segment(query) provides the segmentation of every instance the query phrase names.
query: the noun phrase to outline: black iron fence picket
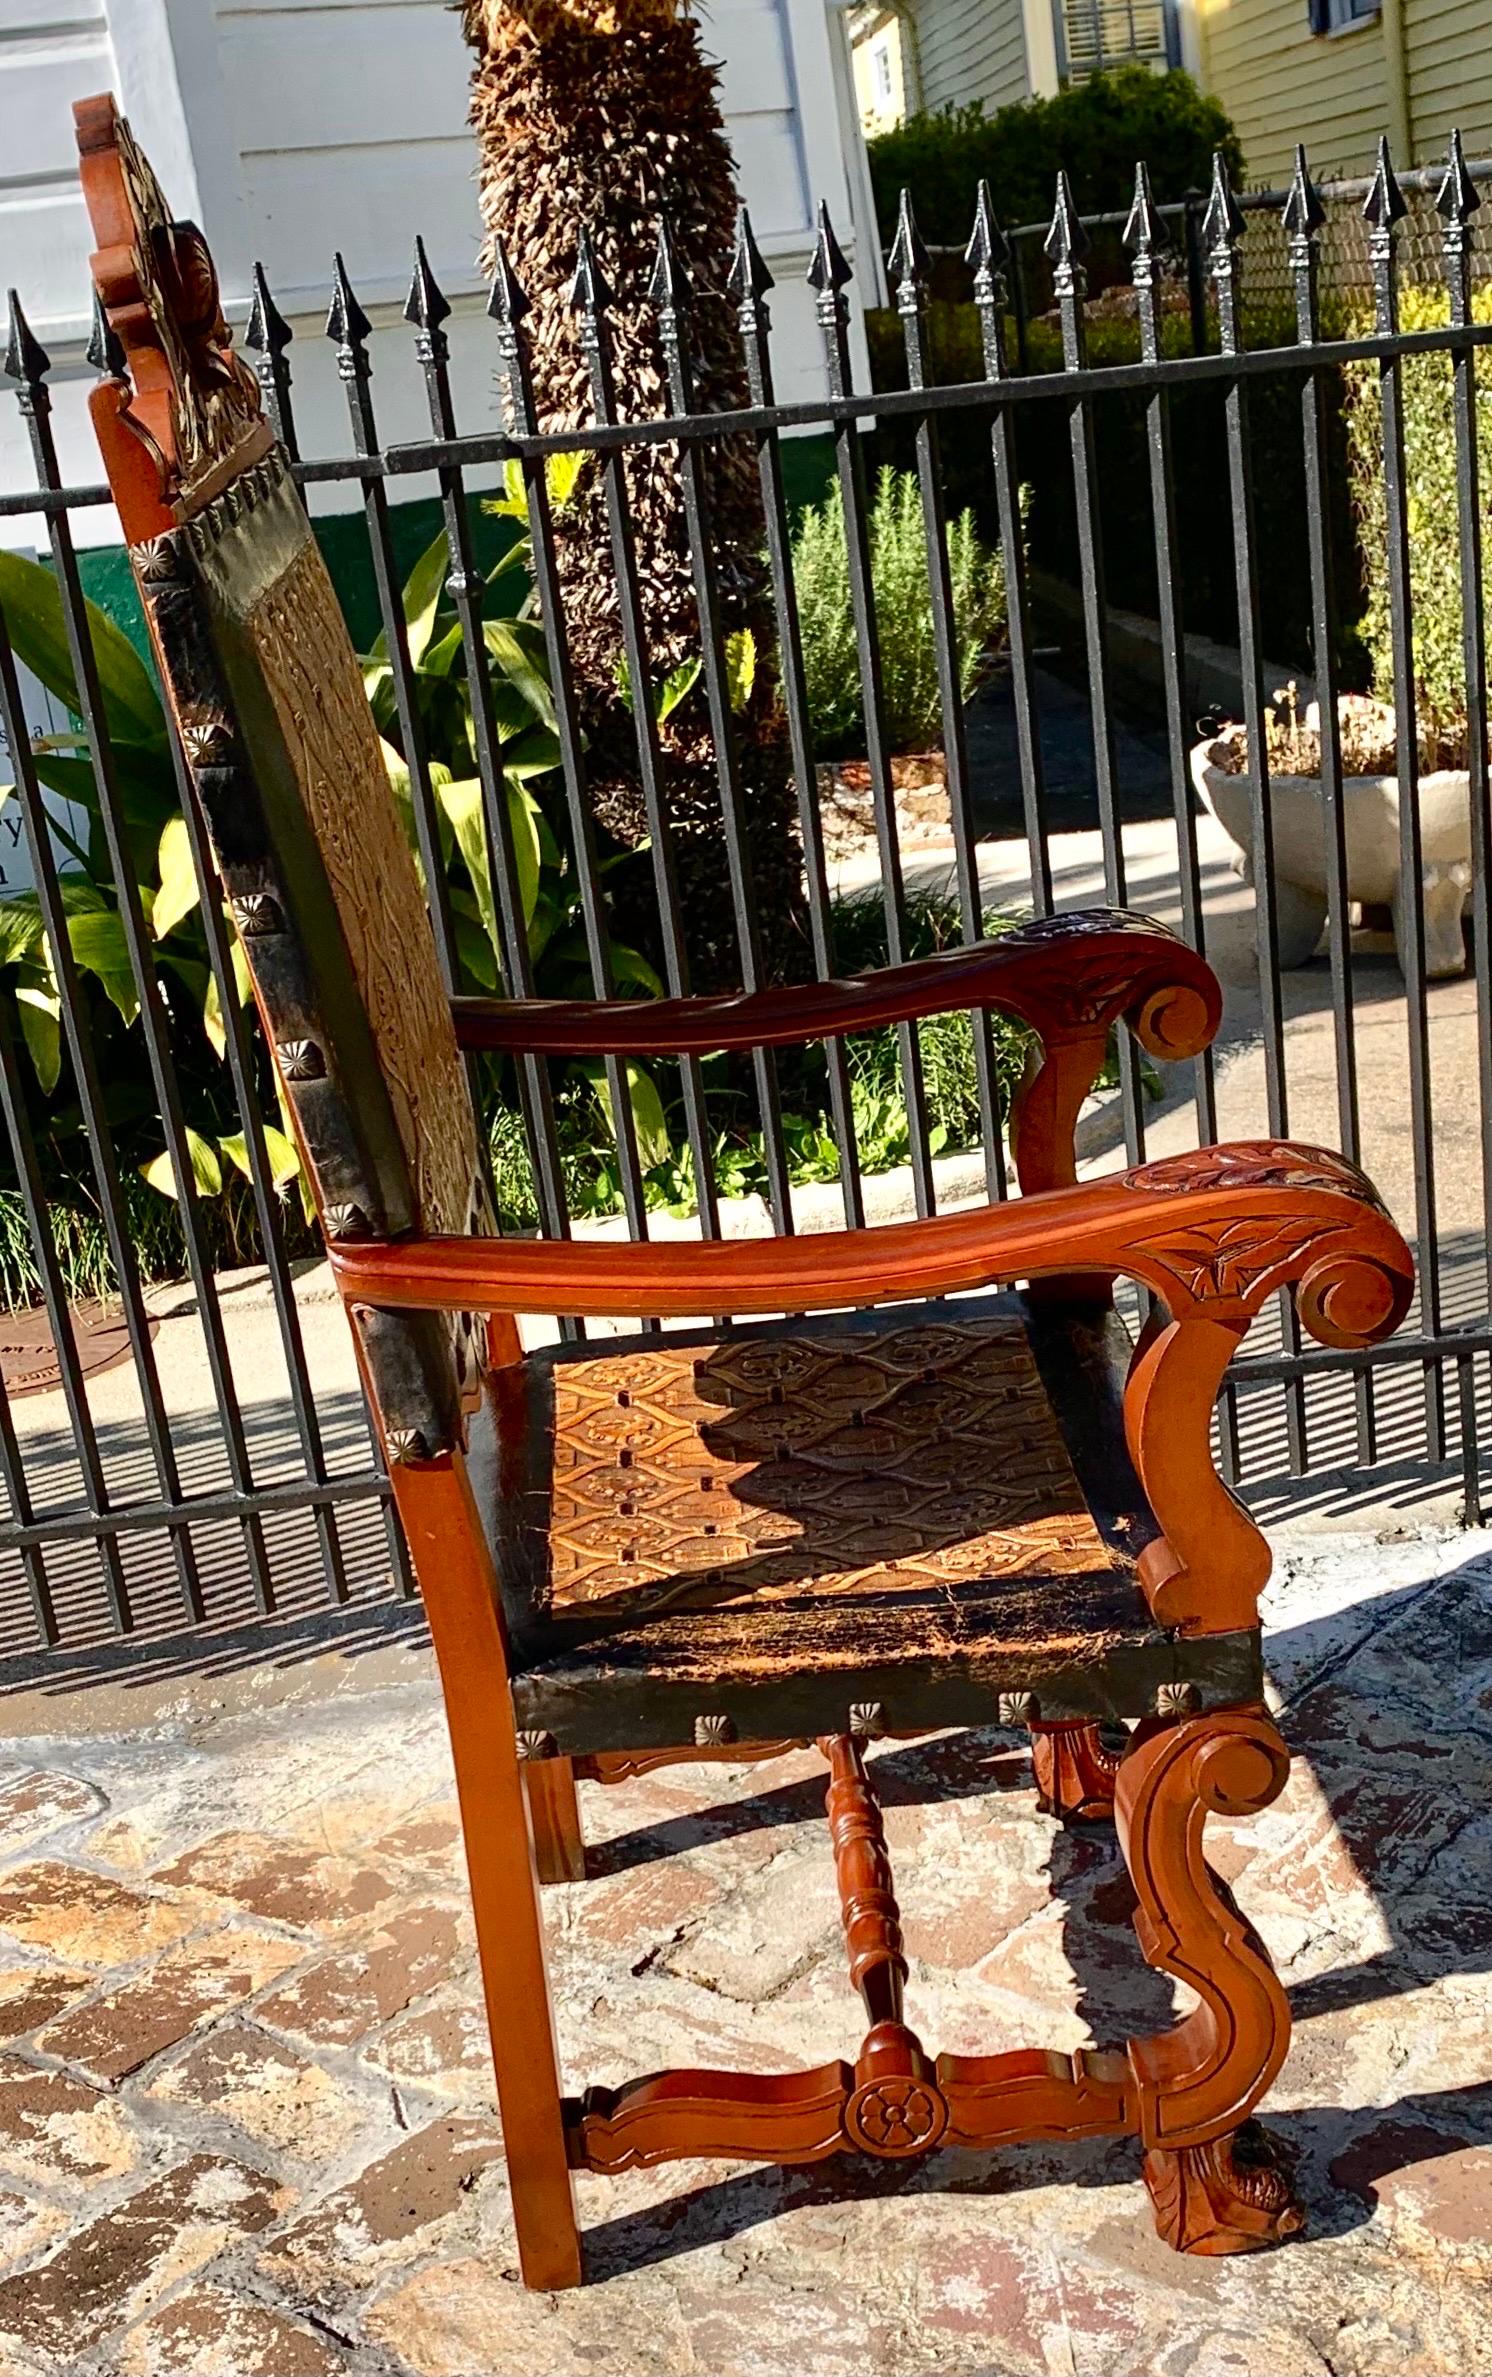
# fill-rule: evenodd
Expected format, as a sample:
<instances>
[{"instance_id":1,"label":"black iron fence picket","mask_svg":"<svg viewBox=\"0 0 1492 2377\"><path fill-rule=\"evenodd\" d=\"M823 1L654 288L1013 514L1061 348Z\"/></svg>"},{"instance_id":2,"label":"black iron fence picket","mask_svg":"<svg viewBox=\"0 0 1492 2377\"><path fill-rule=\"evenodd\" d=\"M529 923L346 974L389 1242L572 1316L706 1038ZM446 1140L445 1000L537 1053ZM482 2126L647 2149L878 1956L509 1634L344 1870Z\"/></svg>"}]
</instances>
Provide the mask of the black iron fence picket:
<instances>
[{"instance_id":1,"label":"black iron fence picket","mask_svg":"<svg viewBox=\"0 0 1492 2377\"><path fill-rule=\"evenodd\" d=\"M555 829L565 835L576 882L578 962L597 997L615 990L614 929L563 613L562 562L547 476L555 457L592 456L631 691L655 951L663 985L691 986L669 802L667 740L653 715L647 603L628 465L649 452L678 486L681 550L699 621L699 689L714 755L733 940L748 989L768 979L777 953L764 941L746 776L732 710L728 557L719 549L709 463L728 440L750 454L802 847L810 960L821 979L841 968L784 472L785 442L795 431L827 436L858 657L883 947L891 961L909 953L910 912L876 600L867 435L903 426L913 438L949 796L947 859L956 931L966 942L985 932L983 838L965 719L949 554L946 433L975 424L1003 552L1014 763L1027 907L1038 915L1072 902L1056 860L1044 744L1039 595L1019 530L1021 426L1044 414L1061 424L1075 501L1082 690L1090 719L1099 876L1122 903L1136 881L1127 834L1110 614L1104 591L1100 425L1115 404L1142 416L1148 540L1153 539L1168 802L1181 930L1201 947L1209 881L1190 787L1182 556L1193 528L1175 492L1174 410L1181 399L1215 407L1227 477L1242 705L1250 761L1262 1107L1255 1127L1282 1136L1294 1118L1277 914L1261 609L1266 563L1254 523L1255 403L1283 389L1299 427L1307 611L1322 706L1323 853L1337 1140L1355 1160L1362 1152L1361 997L1351 928L1345 758L1336 724L1343 625L1328 525L1332 375L1363 366L1377 380L1392 626L1403 880L1422 871L1404 380L1427 357L1449 370L1468 738L1481 1211L1492 1220L1492 786L1488 754L1478 377L1492 325L1475 319L1476 217L1492 160L1395 179L1385 152L1371 181L1316 191L1303 158L1289 192L1233 194L1220 171L1211 194L1158 205L1142 172L1127 217L1079 218L1064 181L1052 224L1040 228L1047 281L1029 262L1036 226L1002 235L986 190L968 249L982 377L942 384L926 350L928 254L917 235L912 198L891 263L909 386L854 385L850 267L825 216L810 270L826 360L826 392L780 403L771 346L770 279L743 209L727 293L741 342L741 403L713 412L696 404L690 296L664 229L649 292L661 360L659 411L629 420L619 405L611 357L615 301L582 240L573 302L590 390L589 419L541 432L529 348L528 305L505 258L489 306L502 426L458 423L447 326L450 310L420 247L407 312L429 434L382 443L374 406L370 324L338 259L328 334L346 388L350 452L307 456L292 395L293 341L257 267L246 338L271 416L314 511L315 490L338 481L356 489L431 923L447 984L463 982L462 942L446 876L448 838L407 634L391 514L400 487L436 483L457 620L503 980L515 996L536 988L491 668L478 506L514 465L526 504L556 732ZM309 1354L265 1124L267 1081L239 1008L227 925L187 777L176 765L287 1394L270 1458L246 1384L196 1187L168 1010L121 823L118 761L107 730L83 596L73 516L108 501L96 483L65 486L56 467L46 360L13 301L8 368L31 434L36 485L0 495L50 554L207 1366L214 1462L171 1411L13 653L0 612L0 694L90 1177L138 1386L139 1419L101 1426L77 1350L26 1083L27 1054L0 1004L0 1097L9 1167L53 1338L65 1423L45 1449L0 1390L0 1650L360 1599L408 1580L377 1460L365 1437L327 1423ZM1481 1435L1492 1390L1492 1257L1455 1254L1454 1293L1436 1203L1435 1014L1419 900L1400 902L1407 1041L1401 1106L1422 1285L1410 1324L1367 1354L1303 1348L1284 1304L1262 1349L1243 1356L1219 1412L1229 1474L1251 1478L1350 1460L1367 1472L1404 1456L1404 1391L1425 1381L1412 1452L1458 1463L1468 1518L1481 1515ZM530 1059L512 1074L542 1228L575 1227L551 1065ZM677 1072L697 1224L708 1236L726 1227L722 1089L690 1054ZM756 1051L749 1088L768 1221L779 1234L802 1225L782 1079L770 1050ZM1100 231L1128 258L1138 353L1095 364L1085 347L1084 247ZM902 1027L897 1046L909 1203L928 1214L944 1199L921 1027ZM878 1206L857 1145L854 1044L824 1048L822 1084L841 1203L851 1223ZM603 1069L619 1212L634 1238L664 1193L650 1180L626 1066ZM972 1042L985 1194L1010 1194L1003 1145L1005 1087L987 1017ZM1442 327L1400 328L1398 295L1412 226L1414 274L1426 274L1426 210L1436 221L1436 268L1450 305ZM1127 1159L1143 1154L1146 1086L1126 1041L1116 1117ZM1249 337L1249 311L1278 249L1281 322L1267 344ZM1216 1135L1223 1065L1195 1069L1195 1137ZM1032 372L1029 325L1051 307L1061 368ZM1167 285L1180 291L1191 352L1163 335ZM1354 317L1322 302L1350 283L1368 310ZM296 1524L310 1549L297 1562L276 1551ZM1354 246L1339 229L1349 202L1367 218ZM473 1096L492 1100L495 1078L473 1065ZM351 1517L380 1513L387 1548ZM224 1523L237 1531L236 1560L224 1562Z\"/></svg>"}]
</instances>

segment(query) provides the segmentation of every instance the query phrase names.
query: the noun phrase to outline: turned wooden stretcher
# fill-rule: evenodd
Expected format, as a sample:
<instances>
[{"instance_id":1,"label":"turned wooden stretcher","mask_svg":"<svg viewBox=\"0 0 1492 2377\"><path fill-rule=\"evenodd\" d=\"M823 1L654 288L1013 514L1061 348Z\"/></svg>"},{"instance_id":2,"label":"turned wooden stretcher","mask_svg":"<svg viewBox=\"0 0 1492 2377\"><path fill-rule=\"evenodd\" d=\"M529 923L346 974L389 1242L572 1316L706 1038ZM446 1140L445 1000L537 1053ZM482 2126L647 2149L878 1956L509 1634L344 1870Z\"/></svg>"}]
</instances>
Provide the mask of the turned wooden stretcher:
<instances>
[{"instance_id":1,"label":"turned wooden stretcher","mask_svg":"<svg viewBox=\"0 0 1492 2377\"><path fill-rule=\"evenodd\" d=\"M1223 2253L1289 2234L1299 2221L1287 2176L1248 2117L1285 2056L1289 2012L1263 1946L1202 1854L1206 1817L1262 1809L1283 1787L1287 1753L1264 1708L1258 1612L1269 1549L1212 1467L1210 1415L1228 1360L1266 1299L1288 1287L1307 1330L1328 1344L1364 1344L1398 1324L1412 1291L1410 1255L1365 1178L1336 1155L1286 1144L1220 1146L1077 1187L1072 1133L1117 1023L1158 1060L1195 1055L1217 1028L1219 991L1201 958L1145 918L1095 911L1034 922L993 943L852 980L738 997L593 1004L447 999L351 646L290 472L227 332L202 236L176 221L110 100L78 110L98 295L125 359L91 404L194 792L208 823L353 1330L440 1664L461 1804L522 2268L531 2286L566 2286L581 2274L570 2175L701 2156L788 2162L1111 2134L1138 2137L1162 2233L1183 2249ZM1003 1206L856 1232L722 1244L523 1240L492 1235L461 1051L632 1056L783 1045L971 1006L1022 1018L1039 1046L1011 1119L1021 1197ZM868 2023L855 2055L807 2072L668 2071L576 2096L562 2093L550 2019L538 1885L585 1874L577 1782L616 1783L674 1758L743 1760L807 1740L822 1748L850 1971ZM1067 1819L1115 1819L1136 1892L1140 1951L1198 1998L1173 2031L1120 2046L934 2055L909 2022L897 1902L866 1750L878 1737L982 1723L1029 1735L1042 1806ZM735 1321L523 1352L519 1314L681 1319L715 1312ZM1108 1294L1117 1273L1150 1290L1153 1316L1131 1346Z\"/></svg>"}]
</instances>

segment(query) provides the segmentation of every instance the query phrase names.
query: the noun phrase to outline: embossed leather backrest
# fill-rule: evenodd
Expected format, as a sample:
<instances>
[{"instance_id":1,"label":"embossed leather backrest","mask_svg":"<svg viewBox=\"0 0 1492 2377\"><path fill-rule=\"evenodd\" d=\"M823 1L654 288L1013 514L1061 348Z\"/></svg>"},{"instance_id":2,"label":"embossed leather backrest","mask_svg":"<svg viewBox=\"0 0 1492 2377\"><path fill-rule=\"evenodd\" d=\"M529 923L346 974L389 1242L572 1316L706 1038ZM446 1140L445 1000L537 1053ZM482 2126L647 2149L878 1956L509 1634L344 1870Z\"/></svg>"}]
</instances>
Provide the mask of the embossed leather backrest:
<instances>
[{"instance_id":1,"label":"embossed leather backrest","mask_svg":"<svg viewBox=\"0 0 1492 2377\"><path fill-rule=\"evenodd\" d=\"M97 241L94 280L129 373L97 389L91 406L158 656L329 1236L462 1233L487 1226L475 1123L424 904L343 616L283 454L264 419L256 377L232 351L211 259L196 227L172 221L156 179L110 99L76 109L84 188ZM384 1315L363 1336L386 1431L430 1451L451 1440L470 1329Z\"/></svg>"}]
</instances>

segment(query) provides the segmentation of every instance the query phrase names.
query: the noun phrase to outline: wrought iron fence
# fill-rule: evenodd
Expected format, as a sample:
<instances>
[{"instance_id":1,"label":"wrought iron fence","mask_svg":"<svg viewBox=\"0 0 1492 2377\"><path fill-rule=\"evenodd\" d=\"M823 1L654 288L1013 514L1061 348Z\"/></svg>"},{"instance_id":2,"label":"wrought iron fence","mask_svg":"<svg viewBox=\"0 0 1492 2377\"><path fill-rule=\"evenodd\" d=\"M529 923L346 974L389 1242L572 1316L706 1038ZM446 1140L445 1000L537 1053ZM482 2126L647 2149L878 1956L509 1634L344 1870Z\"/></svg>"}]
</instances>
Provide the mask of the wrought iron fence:
<instances>
[{"instance_id":1,"label":"wrought iron fence","mask_svg":"<svg viewBox=\"0 0 1492 2377\"><path fill-rule=\"evenodd\" d=\"M1244 225L1239 247L1240 335L1244 344L1274 345L1295 305L1286 212L1289 189L1255 187L1235 194ZM1315 187L1322 218L1316 233L1317 281L1328 312L1372 314L1374 281L1364 206L1373 185L1370 177L1328 180ZM1196 189L1155 206L1168 234L1161 277L1168 305L1185 318L1191 351L1200 354L1216 344L1216 316L1205 229L1209 195ZM1396 265L1400 285L1443 285L1443 226L1436 204L1445 169L1431 166L1406 172L1395 180L1405 207L1397 232ZM1053 265L1046 249L1052 226L1044 220L1006 230L1013 361L1022 372L1030 368L1028 324L1056 307ZM1090 255L1088 268L1123 306L1134 298L1123 246L1129 209L1082 214L1081 226L1101 257L1097 276ZM1474 216L1466 228L1475 271L1484 271L1487 232ZM1492 179L1492 159L1468 159L1463 166L1474 187ZM936 247L932 252L956 265L963 252Z\"/></svg>"},{"instance_id":2,"label":"wrought iron fence","mask_svg":"<svg viewBox=\"0 0 1492 2377\"><path fill-rule=\"evenodd\" d=\"M619 419L609 295L582 250L575 297L592 398L589 422L539 434L523 299L501 266L489 306L503 426L457 426L446 321L449 308L419 250L407 311L431 428L428 437L385 446L373 404L369 325L339 264L328 329L348 403L348 450L306 456L296 435L288 329L258 277L248 336L267 404L303 489L350 481L359 489L432 925L447 981L464 979L460 922L447 891L437 791L402 600L389 495L432 474L439 485L504 973L511 992L534 987L494 698L475 505L514 464L526 501L559 741L552 823L569 841L591 989L614 982L607 906L560 598L560 565L547 474L552 456L590 456L602 493L620 640L634 689L652 671L628 462L646 450L672 458L698 625L733 922L748 987L764 976L706 457L728 440L750 457L759 490L814 967L827 978L842 961L796 592L784 443L796 431L828 432L862 688L881 953L906 953L909 853L901 844L881 656L898 623L878 615L870 539L867 432L910 433L928 561L957 931L966 942L986 932L988 860L1019 845L988 818L961 691L943 448L956 423L978 424L1007 586L1009 794L1024 846L1021 906L1042 915L1072 901L1070 847L1053 833L1043 735L1052 692L1040 605L1025 565L1020 448L1028 423L1061 424L1074 497L1079 683L1088 719L1095 867L1105 901L1140 904L1122 751L1098 467L1108 407L1139 405L1143 425L1160 662L1161 748L1181 929L1204 948L1216 923L1215 848L1204 851L1190 769L1182 559L1192 524L1178 513L1172 443L1178 400L1206 402L1218 416L1249 750L1260 1111L1231 1125L1284 1136L1296 1113L1274 863L1253 414L1265 390L1285 390L1294 409L1306 517L1306 574L1320 720L1332 1074L1327 1094L1339 1146L1358 1158L1365 1144L1358 1067L1365 1000L1384 991L1353 944L1344 765L1336 711L1342 640L1327 531L1327 391L1346 366L1371 377L1382 422L1385 574L1399 727L1399 862L1407 883L1423 876L1404 398L1405 378L1433 358L1451 377L1467 720L1474 1080L1451 1084L1480 1227L1441 1235L1436 1182L1438 1116L1423 913L1408 897L1399 914L1405 1064L1402 1109L1419 1303L1398 1337L1368 1354L1303 1351L1286 1306L1274 1341L1241 1361L1219 1412L1223 1459L1239 1482L1400 1457L1459 1463L1468 1517L1481 1511L1478 1401L1492 1353L1492 898L1477 363L1492 328L1472 318L1478 196L1458 148L1437 185L1442 328L1401 330L1398 310L1405 200L1385 157L1364 199L1372 321L1349 337L1322 335L1323 208L1303 170L1281 203L1295 329L1292 344L1249 347L1241 332L1250 218L1220 178L1184 255L1200 261L1217 345L1164 353L1162 311L1168 232L1142 171L1126 231L1140 354L1117 365L1087 361L1083 229L1063 180L1046 246L1061 337L1060 369L1013 370L1009 247L981 193L969 254L983 371L954 385L930 384L925 337L928 268L909 206L891 264L909 384L882 392L853 385L849 268L823 217L810 271L826 362L827 394L779 403L773 385L770 284L744 213L727 286L738 322L747 401L728 413L695 409L691 308L665 237L651 291L668 401L657 418ZM55 1343L67 1428L23 1429L0 1393L0 1591L9 1642L61 1643L356 1598L407 1574L354 1395L329 1404L307 1359L264 1109L267 1079L234 991L233 956L188 778L175 756L286 1390L246 1402L262 1353L235 1354L194 1170L176 1049L150 931L133 875L120 770L110 745L72 521L109 498L100 485L63 485L50 420L48 365L14 300L7 363L30 433L37 487L0 496L0 512L39 521L59 596L129 976L163 1130L211 1389L210 1412L173 1421L10 636L0 613L0 692L66 1050L137 1388L138 1412L102 1426L75 1347L25 1062L0 1007L0 1097L18 1197ZM689 984L669 824L666 762L649 702L632 702L650 830L660 972L671 992ZM750 1086L760 1128L765 1205L778 1232L805 1221L773 1052L757 1051ZM516 1081L540 1226L572 1226L553 1096L538 1060ZM717 1086L691 1057L678 1089L699 1215L709 1235L724 1228ZM920 1215L943 1196L917 1026L897 1047L912 1202ZM847 1222L866 1218L849 1051L825 1049L824 1094ZM609 1079L620 1205L634 1235L652 1227L653 1200L628 1082ZM1000 1077L986 1022L976 1026L984 1194L1008 1194ZM1115 1096L1122 1161L1145 1153L1148 1087L1124 1049ZM1195 1066L1189 1127L1200 1144L1216 1136L1227 1075L1210 1055ZM104 374L114 362L102 333L92 358Z\"/></svg>"}]
</instances>

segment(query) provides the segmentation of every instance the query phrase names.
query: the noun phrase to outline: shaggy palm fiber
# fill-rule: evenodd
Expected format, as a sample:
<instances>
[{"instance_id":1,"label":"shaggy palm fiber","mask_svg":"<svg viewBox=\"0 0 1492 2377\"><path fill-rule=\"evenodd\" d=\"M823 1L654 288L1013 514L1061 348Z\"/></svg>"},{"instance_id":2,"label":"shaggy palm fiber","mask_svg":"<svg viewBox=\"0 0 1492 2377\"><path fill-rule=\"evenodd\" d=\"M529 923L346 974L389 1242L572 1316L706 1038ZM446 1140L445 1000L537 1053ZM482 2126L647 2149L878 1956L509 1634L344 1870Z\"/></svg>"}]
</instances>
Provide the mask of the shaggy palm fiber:
<instances>
[{"instance_id":1,"label":"shaggy palm fiber","mask_svg":"<svg viewBox=\"0 0 1492 2377\"><path fill-rule=\"evenodd\" d=\"M648 290L660 217L666 217L691 295L685 312L697 411L729 409L748 400L735 310L724 288L730 264L736 196L714 65L704 57L698 26L663 0L621 0L604 10L562 9L549 0L462 0L463 26L475 53L471 117L479 140L481 205L489 242L499 238L531 305L526 321L540 428L563 432L593 419L589 372L570 293L582 228L612 296L607 315L620 418L650 419L667 410L667 378ZM749 628L757 649L756 683L735 725L766 971L780 978L804 971L802 864L773 653L774 633L758 484L751 445L739 437L705 449L709 521L725 634ZM555 522L562 597L584 729L591 805L600 824L625 845L648 835L632 715L621 695L619 607L600 471L591 463ZM665 791L693 983L703 990L743 980L731 908L715 754L702 678L660 728ZM638 447L624 462L654 686L702 650L675 447Z\"/></svg>"}]
</instances>

